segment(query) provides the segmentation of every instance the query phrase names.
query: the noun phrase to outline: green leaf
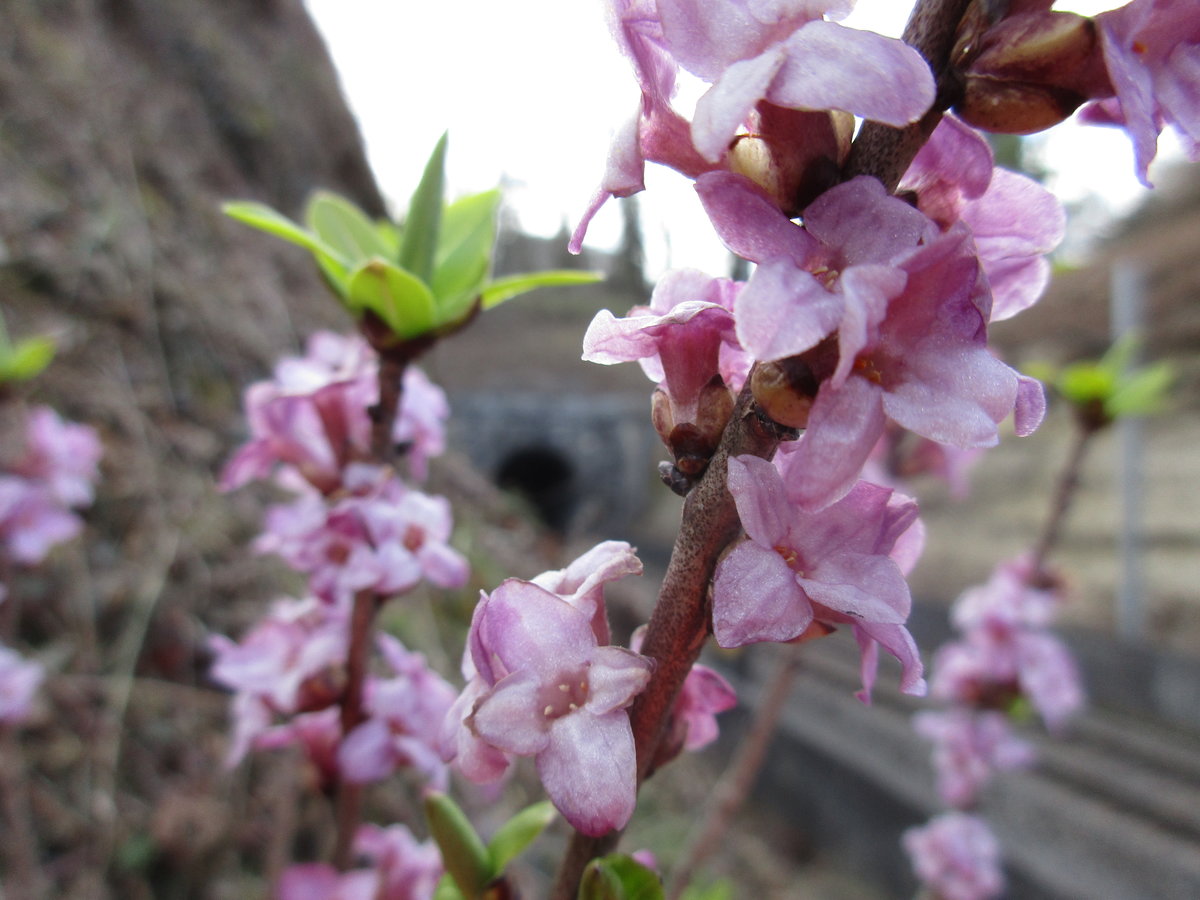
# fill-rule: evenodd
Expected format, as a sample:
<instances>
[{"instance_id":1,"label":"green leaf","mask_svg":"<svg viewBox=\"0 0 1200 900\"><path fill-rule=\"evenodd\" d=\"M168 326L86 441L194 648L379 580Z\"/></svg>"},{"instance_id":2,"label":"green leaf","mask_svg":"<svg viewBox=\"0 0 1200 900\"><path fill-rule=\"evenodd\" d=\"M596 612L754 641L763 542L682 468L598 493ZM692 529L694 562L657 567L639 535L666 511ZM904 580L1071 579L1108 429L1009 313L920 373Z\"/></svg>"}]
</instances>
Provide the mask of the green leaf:
<instances>
[{"instance_id":1,"label":"green leaf","mask_svg":"<svg viewBox=\"0 0 1200 900\"><path fill-rule=\"evenodd\" d=\"M532 805L519 812L498 829L488 846L493 871L497 876L504 871L505 867L525 849L550 823L556 815L555 807L547 800Z\"/></svg>"},{"instance_id":2,"label":"green leaf","mask_svg":"<svg viewBox=\"0 0 1200 900\"><path fill-rule=\"evenodd\" d=\"M1124 417L1149 415L1167 408L1168 392L1175 379L1174 368L1168 362L1161 362L1137 370L1126 376L1116 390L1105 402L1105 412L1113 419Z\"/></svg>"},{"instance_id":3,"label":"green leaf","mask_svg":"<svg viewBox=\"0 0 1200 900\"><path fill-rule=\"evenodd\" d=\"M493 876L493 872L488 851L461 809L446 795L434 792L427 795L424 802L425 811L431 833L440 850L446 870L452 877L465 898L472 900L477 898Z\"/></svg>"},{"instance_id":4,"label":"green leaf","mask_svg":"<svg viewBox=\"0 0 1200 900\"><path fill-rule=\"evenodd\" d=\"M313 255L316 262L331 288L348 305L349 289L351 272L345 263L340 259L318 250L313 250Z\"/></svg>"},{"instance_id":5,"label":"green leaf","mask_svg":"<svg viewBox=\"0 0 1200 900\"><path fill-rule=\"evenodd\" d=\"M373 257L394 258L389 252L391 248L381 235L375 223L362 212L357 206L341 196L325 191L318 191L311 197L306 210L306 223L316 237L335 250L352 268Z\"/></svg>"},{"instance_id":6,"label":"green leaf","mask_svg":"<svg viewBox=\"0 0 1200 900\"><path fill-rule=\"evenodd\" d=\"M443 133L427 163L422 178L413 195L405 219L400 249L399 264L426 283L430 282L433 272L444 194L444 168L447 139L447 133Z\"/></svg>"},{"instance_id":7,"label":"green leaf","mask_svg":"<svg viewBox=\"0 0 1200 900\"><path fill-rule=\"evenodd\" d=\"M734 893L732 884L728 880L721 879L705 886L689 885L682 894L682 900L734 900Z\"/></svg>"},{"instance_id":8,"label":"green leaf","mask_svg":"<svg viewBox=\"0 0 1200 900\"><path fill-rule=\"evenodd\" d=\"M301 226L264 204L252 201L236 201L223 204L221 208L225 214L240 222L305 248L315 253L321 252L334 257L339 257L338 252Z\"/></svg>"},{"instance_id":9,"label":"green leaf","mask_svg":"<svg viewBox=\"0 0 1200 900\"><path fill-rule=\"evenodd\" d=\"M1065 368L1060 374L1056 385L1061 393L1074 404L1081 405L1095 401L1104 401L1116 390L1116 378L1112 372L1094 363L1078 363Z\"/></svg>"},{"instance_id":10,"label":"green leaf","mask_svg":"<svg viewBox=\"0 0 1200 900\"><path fill-rule=\"evenodd\" d=\"M29 380L39 374L49 365L55 353L55 344L51 339L44 337L31 337L17 343L15 347L9 348L0 357L0 382Z\"/></svg>"},{"instance_id":11,"label":"green leaf","mask_svg":"<svg viewBox=\"0 0 1200 900\"><path fill-rule=\"evenodd\" d=\"M439 881L435 889L433 900L465 900L463 893L460 891L452 877L446 873Z\"/></svg>"},{"instance_id":12,"label":"green leaf","mask_svg":"<svg viewBox=\"0 0 1200 900\"><path fill-rule=\"evenodd\" d=\"M626 855L613 854L591 861L585 870L581 881L578 900L662 900L664 894L660 880L654 872Z\"/></svg>"},{"instance_id":13,"label":"green leaf","mask_svg":"<svg viewBox=\"0 0 1200 900\"><path fill-rule=\"evenodd\" d=\"M1131 368L1141 345L1140 337L1134 333L1130 333L1113 343L1097 363L1099 367L1111 373L1118 380L1125 372Z\"/></svg>"},{"instance_id":14,"label":"green leaf","mask_svg":"<svg viewBox=\"0 0 1200 900\"><path fill-rule=\"evenodd\" d=\"M431 286L439 307L439 320L449 322L462 317L472 306L488 273L495 237L495 214L501 199L501 192L494 190L465 197L446 207L443 215Z\"/></svg>"},{"instance_id":15,"label":"green leaf","mask_svg":"<svg viewBox=\"0 0 1200 900\"><path fill-rule=\"evenodd\" d=\"M349 279L346 304L356 316L368 309L372 310L390 329L402 341L430 332L436 325L434 300L427 285L408 272L384 260L375 258L353 272Z\"/></svg>"},{"instance_id":16,"label":"green leaf","mask_svg":"<svg viewBox=\"0 0 1200 900\"><path fill-rule=\"evenodd\" d=\"M490 309L518 295L543 287L590 284L602 280L602 274L576 270L548 270L542 272L521 274L503 277L490 282L481 292L483 309Z\"/></svg>"}]
</instances>

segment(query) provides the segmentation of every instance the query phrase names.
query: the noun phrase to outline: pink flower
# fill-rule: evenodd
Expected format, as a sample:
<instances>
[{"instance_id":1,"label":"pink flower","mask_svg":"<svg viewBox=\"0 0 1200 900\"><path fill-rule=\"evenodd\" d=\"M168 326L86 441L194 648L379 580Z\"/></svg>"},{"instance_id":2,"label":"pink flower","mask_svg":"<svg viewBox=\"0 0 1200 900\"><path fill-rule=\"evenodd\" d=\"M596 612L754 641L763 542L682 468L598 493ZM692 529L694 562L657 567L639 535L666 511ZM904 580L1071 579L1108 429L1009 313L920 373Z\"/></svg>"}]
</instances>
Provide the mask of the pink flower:
<instances>
[{"instance_id":1,"label":"pink flower","mask_svg":"<svg viewBox=\"0 0 1200 900\"><path fill-rule=\"evenodd\" d=\"M406 593L424 579L439 587L449 588L462 586L468 575L467 561L447 544L452 530L450 507L445 498L430 496L408 488L386 467L355 465L344 470L346 492L333 503L310 489L291 502L268 509L265 532L254 545L261 552L277 552L296 570L309 575L312 592L328 602L342 605L359 590L370 589L383 597Z\"/></svg>"},{"instance_id":2,"label":"pink flower","mask_svg":"<svg viewBox=\"0 0 1200 900\"><path fill-rule=\"evenodd\" d=\"M788 641L803 635L814 622L854 625L865 653L864 687L869 691L874 674L874 642L879 642L903 663L902 689L910 693L923 693L922 665L903 627L911 606L910 594L899 564L888 555L916 519L916 503L883 488L860 481L843 499L818 512L809 512L794 503L795 489L770 462L753 457L738 457L729 461L729 483L747 539L735 546L717 566L713 587L713 632L722 647L735 647L758 641Z\"/></svg>"},{"instance_id":3,"label":"pink flower","mask_svg":"<svg viewBox=\"0 0 1200 900\"><path fill-rule=\"evenodd\" d=\"M923 827L909 829L904 833L903 842L912 862L914 870L920 881L942 900L986 900L999 896L1004 888L1004 879L1000 867L999 845L989 826L979 817L953 812L936 817Z\"/></svg>"},{"instance_id":4,"label":"pink flower","mask_svg":"<svg viewBox=\"0 0 1200 900\"><path fill-rule=\"evenodd\" d=\"M366 824L360 826L355 836L354 851L371 863L371 868L361 868L342 873L327 864L301 864L290 866L282 875L275 891L275 900L430 900L444 871L440 854L433 842L418 843L404 825L395 825L387 828Z\"/></svg>"},{"instance_id":5,"label":"pink flower","mask_svg":"<svg viewBox=\"0 0 1200 900\"><path fill-rule=\"evenodd\" d=\"M901 180L899 190L916 192L919 209L945 229L962 220L970 229L992 296L990 321L1006 320L1038 300L1049 280L1050 265L1044 256L1060 244L1065 230L1065 214L1059 200L1030 178L995 167L990 147L981 135L951 116L945 116Z\"/></svg>"},{"instance_id":6,"label":"pink flower","mask_svg":"<svg viewBox=\"0 0 1200 900\"><path fill-rule=\"evenodd\" d=\"M1164 122L1177 126L1194 159L1200 146L1200 21L1193 0L1135 0L1121 7L1095 16L1110 80L1116 92L1116 99L1085 109L1085 116L1124 125L1133 142L1138 176L1149 187L1147 169L1157 153L1157 140Z\"/></svg>"},{"instance_id":7,"label":"pink flower","mask_svg":"<svg viewBox=\"0 0 1200 900\"><path fill-rule=\"evenodd\" d=\"M56 501L64 507L80 507L90 505L94 496L94 485L98 478L98 464L102 454L102 447L95 430L88 426L64 421L53 409L39 405L31 410L26 421L26 451L13 467L13 472L44 484Z\"/></svg>"},{"instance_id":8,"label":"pink flower","mask_svg":"<svg viewBox=\"0 0 1200 900\"><path fill-rule=\"evenodd\" d=\"M720 733L715 715L736 707L737 698L732 686L718 673L703 665L695 664L686 677L676 700L673 712L676 721L682 728L684 734L683 749L690 751L698 750L715 740Z\"/></svg>"},{"instance_id":9,"label":"pink flower","mask_svg":"<svg viewBox=\"0 0 1200 900\"><path fill-rule=\"evenodd\" d=\"M712 162L719 160L739 127L761 99L786 109L839 110L900 127L917 119L927 110L934 97L933 78L922 57L902 42L822 20L827 10L847 11L848 3L795 0L766 4L742 0L657 0L665 45L679 65L713 85L698 103L692 126L693 143L702 156Z\"/></svg>"},{"instance_id":10,"label":"pink flower","mask_svg":"<svg viewBox=\"0 0 1200 900\"><path fill-rule=\"evenodd\" d=\"M215 657L209 673L214 681L236 692L233 702L234 736L225 762L229 767L237 764L277 717L321 709L338 702L348 638L346 607L336 608L312 598L300 601L278 600L269 614L238 643L218 634L208 639Z\"/></svg>"},{"instance_id":11,"label":"pink flower","mask_svg":"<svg viewBox=\"0 0 1200 900\"><path fill-rule=\"evenodd\" d=\"M366 686L366 710L368 718L347 735L338 752L339 768L349 781L366 782L382 780L402 766L411 766L421 772L437 790L445 790L446 770L438 752L437 742L442 724L456 696L454 689L436 673L427 667L422 655L410 652L395 638L383 633L376 639L380 650L392 669L395 677L384 679L370 678Z\"/></svg>"},{"instance_id":12,"label":"pink flower","mask_svg":"<svg viewBox=\"0 0 1200 900\"><path fill-rule=\"evenodd\" d=\"M901 42L823 20L826 13L836 16L848 11L849 3L804 0L767 4L737 0L611 0L614 37L633 61L643 98L638 115L622 129L613 144L602 183L571 240L570 249L578 253L590 219L610 196L628 197L644 188L643 171L646 160L663 163L690 177L730 166L726 151L741 126L767 116L770 110L841 110L898 126L917 120L933 102L933 77L919 54ZM699 101L691 125L671 107L679 65L713 85Z\"/></svg>"},{"instance_id":13,"label":"pink flower","mask_svg":"<svg viewBox=\"0 0 1200 900\"><path fill-rule=\"evenodd\" d=\"M74 538L83 527L79 517L63 507L59 500L41 483L20 477L0 475L0 540L8 556L15 562L30 565L40 563L54 546Z\"/></svg>"},{"instance_id":14,"label":"pink flower","mask_svg":"<svg viewBox=\"0 0 1200 900\"><path fill-rule=\"evenodd\" d=\"M325 494L340 488L345 468L368 457L371 427L368 409L378 401L378 361L364 340L319 331L310 338L306 357L284 359L277 365L274 380L255 383L246 390L245 404L252 437L227 464L221 476L221 487L227 491L256 479L266 478L280 465L295 469L314 487ZM444 394L413 366L405 370L403 396L392 437L406 447L410 474L419 479L425 477L428 459L444 449L443 422L449 413Z\"/></svg>"},{"instance_id":15,"label":"pink flower","mask_svg":"<svg viewBox=\"0 0 1200 900\"><path fill-rule=\"evenodd\" d=\"M1032 746L1014 735L1005 714L993 711L976 712L961 708L945 711L924 711L914 717L914 730L934 743L933 759L939 795L948 806L961 809L970 808L995 771L1009 771L1027 767L1033 763L1035 756Z\"/></svg>"},{"instance_id":16,"label":"pink flower","mask_svg":"<svg viewBox=\"0 0 1200 900\"><path fill-rule=\"evenodd\" d=\"M32 710L33 698L45 677L45 671L40 663L22 658L17 652L0 645L0 726L15 725L27 719Z\"/></svg>"},{"instance_id":17,"label":"pink flower","mask_svg":"<svg viewBox=\"0 0 1200 900\"><path fill-rule=\"evenodd\" d=\"M481 600L472 622L469 646L478 679L466 688L475 698L465 714L464 725L481 742L505 754L534 757L546 794L575 828L592 836L626 825L636 802L636 756L626 708L649 680L652 662L628 650L598 644L590 613L579 610L555 594L529 582L510 579Z\"/></svg>"}]
</instances>

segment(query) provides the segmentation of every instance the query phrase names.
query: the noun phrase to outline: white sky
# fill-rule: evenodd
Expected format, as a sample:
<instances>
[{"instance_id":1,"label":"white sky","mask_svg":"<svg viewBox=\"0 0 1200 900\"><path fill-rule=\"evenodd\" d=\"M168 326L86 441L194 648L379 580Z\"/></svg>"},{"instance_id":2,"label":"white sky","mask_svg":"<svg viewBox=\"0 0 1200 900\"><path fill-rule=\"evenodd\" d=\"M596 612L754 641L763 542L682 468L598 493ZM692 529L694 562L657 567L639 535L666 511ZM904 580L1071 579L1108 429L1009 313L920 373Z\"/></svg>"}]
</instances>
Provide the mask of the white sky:
<instances>
[{"instance_id":1,"label":"white sky","mask_svg":"<svg viewBox=\"0 0 1200 900\"><path fill-rule=\"evenodd\" d=\"M507 202L527 230L548 236L576 222L602 175L611 133L634 113L640 96L630 68L609 37L602 0L458 0L452 3L420 3L401 0L306 0L332 51L379 182L396 209L402 210L440 133L450 130L447 172L451 196L485 190L504 182ZM1064 200L1078 199L1102 185L1106 202L1116 211L1128 208L1142 193L1134 175L1128 137L1114 129L1062 126L1037 139L1038 159L1057 172L1050 185ZM691 265L724 275L726 253L711 232L688 180L660 166L647 166L647 191L641 197L651 275L671 266ZM848 24L897 35L911 5L899 0L860 0ZM595 220L588 235L588 246L613 247L621 229L617 205L610 202ZM1121 4L1115 0L1074 0L1057 6L1090 14Z\"/></svg>"}]
</instances>

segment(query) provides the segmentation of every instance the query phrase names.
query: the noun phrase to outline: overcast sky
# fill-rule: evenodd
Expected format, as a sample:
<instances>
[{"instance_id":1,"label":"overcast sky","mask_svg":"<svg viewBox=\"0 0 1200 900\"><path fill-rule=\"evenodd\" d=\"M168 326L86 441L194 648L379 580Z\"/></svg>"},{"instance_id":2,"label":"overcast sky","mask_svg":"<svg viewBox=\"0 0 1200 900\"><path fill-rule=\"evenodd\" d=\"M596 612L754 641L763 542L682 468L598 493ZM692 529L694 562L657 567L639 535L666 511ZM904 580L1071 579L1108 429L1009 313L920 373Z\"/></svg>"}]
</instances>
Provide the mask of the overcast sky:
<instances>
[{"instance_id":1,"label":"overcast sky","mask_svg":"<svg viewBox=\"0 0 1200 900\"><path fill-rule=\"evenodd\" d=\"M329 44L352 107L359 120L378 179L396 208L403 209L431 148L443 130L450 130L448 178L452 195L481 191L504 181L507 201L528 231L549 235L576 221L599 181L612 131L632 115L640 98L631 70L609 37L600 0L460 0L454 3L416 3L399 0L306 0ZM1040 161L1057 172L1051 187L1068 200L1104 185L1106 202L1125 208L1139 196L1128 138L1114 129L1059 128L1036 143ZM694 264L720 274L724 252L707 227L688 180L653 164L647 168L648 193L642 195L651 268ZM902 29L908 5L900 0L860 0L849 24L895 35ZM616 204L609 204L589 230L589 246L612 247L620 231ZM1119 4L1112 0L1078 0L1057 6L1090 13Z\"/></svg>"}]
</instances>

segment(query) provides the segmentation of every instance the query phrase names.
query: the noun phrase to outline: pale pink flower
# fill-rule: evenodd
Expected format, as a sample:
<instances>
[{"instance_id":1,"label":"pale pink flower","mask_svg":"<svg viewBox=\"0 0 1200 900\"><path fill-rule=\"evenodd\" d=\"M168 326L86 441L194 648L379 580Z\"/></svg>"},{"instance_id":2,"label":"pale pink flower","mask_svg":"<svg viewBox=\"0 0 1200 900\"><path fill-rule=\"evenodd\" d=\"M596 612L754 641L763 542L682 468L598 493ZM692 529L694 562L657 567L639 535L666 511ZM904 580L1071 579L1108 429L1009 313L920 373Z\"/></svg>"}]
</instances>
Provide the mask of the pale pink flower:
<instances>
[{"instance_id":1,"label":"pale pink flower","mask_svg":"<svg viewBox=\"0 0 1200 900\"><path fill-rule=\"evenodd\" d=\"M636 802L636 756L626 708L649 681L651 662L627 649L599 645L593 625L594 612L577 608L558 595L529 582L510 578L489 595L483 595L474 615L468 645L475 674L463 694L473 699L457 704L450 716L463 715L462 724L479 743L513 756L533 756L548 796L576 829L594 836L625 826ZM456 762L469 777L494 773L470 765L482 761L503 772L494 753L491 757L471 740L455 739L452 733L444 735L443 748L460 753Z\"/></svg>"},{"instance_id":2,"label":"pale pink flower","mask_svg":"<svg viewBox=\"0 0 1200 900\"><path fill-rule=\"evenodd\" d=\"M718 644L728 648L760 641L788 641L803 635L814 622L853 625L864 651L864 692L869 692L874 676L876 642L895 655L903 665L901 688L910 693L924 693L921 661L904 626L912 601L901 568L889 554L917 517L916 503L889 490L861 481L841 500L817 512L809 512L795 503L795 482L785 478L771 462L746 456L729 460L729 484L746 537L719 563L713 583L713 630Z\"/></svg>"},{"instance_id":3,"label":"pale pink flower","mask_svg":"<svg viewBox=\"0 0 1200 900\"><path fill-rule=\"evenodd\" d=\"M33 699L45 676L45 670L41 664L33 660L27 660L12 649L0 645L0 726L18 724L28 718L32 710Z\"/></svg>"},{"instance_id":4,"label":"pale pink flower","mask_svg":"<svg viewBox=\"0 0 1200 900\"><path fill-rule=\"evenodd\" d=\"M1000 895L1004 888L1004 880L1000 865L1000 850L996 837L983 819L962 813L953 812L938 816L922 827L909 829L904 833L903 844L912 862L914 871L921 882L942 900L989 900Z\"/></svg>"},{"instance_id":5,"label":"pale pink flower","mask_svg":"<svg viewBox=\"0 0 1200 900\"><path fill-rule=\"evenodd\" d=\"M1013 735L1007 715L994 711L976 711L960 708L943 711L923 711L914 717L914 730L934 743L933 760L939 795L948 806L961 809L971 808L995 772L1026 768L1034 762L1035 754L1031 744Z\"/></svg>"}]
</instances>

